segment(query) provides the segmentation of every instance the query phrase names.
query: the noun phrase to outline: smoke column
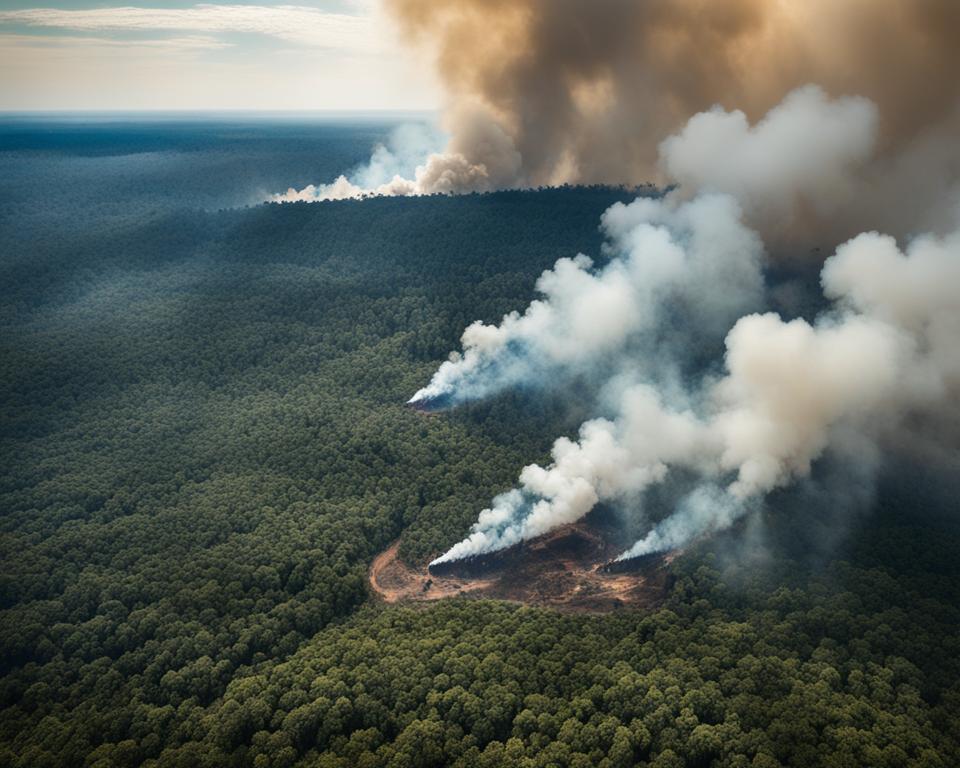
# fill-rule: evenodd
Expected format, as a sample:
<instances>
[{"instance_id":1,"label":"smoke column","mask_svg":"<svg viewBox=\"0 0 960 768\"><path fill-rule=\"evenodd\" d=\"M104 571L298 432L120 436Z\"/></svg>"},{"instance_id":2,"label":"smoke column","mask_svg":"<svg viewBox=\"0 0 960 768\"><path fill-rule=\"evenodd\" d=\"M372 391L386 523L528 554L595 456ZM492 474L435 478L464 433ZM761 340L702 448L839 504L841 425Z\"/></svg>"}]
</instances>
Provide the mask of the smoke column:
<instances>
[{"instance_id":1,"label":"smoke column","mask_svg":"<svg viewBox=\"0 0 960 768\"><path fill-rule=\"evenodd\" d=\"M705 195L688 202L665 199L639 199L629 205L617 204L606 212L601 225L608 239L609 261L597 270L586 255L561 259L536 282L541 296L522 313L509 313L497 327L474 322L462 335L463 350L441 365L429 384L412 397L410 403L454 405L489 395L518 383L533 384L597 366L612 356L619 359L625 347L646 351L652 359L665 306L683 314L687 334L709 335L725 327L745 311L758 305L762 295L762 245L758 237L742 224L740 206L728 195Z\"/></svg>"},{"instance_id":2,"label":"smoke column","mask_svg":"<svg viewBox=\"0 0 960 768\"><path fill-rule=\"evenodd\" d=\"M716 161L700 170L662 162L660 141L679 130L692 117L718 106L727 112L726 128L733 134L746 123L756 123L790 92L816 82L832 97L855 93L872 102L879 118L875 153L856 179L848 178L824 199L816 195L802 219L824 231L824 207L832 214L834 244L865 229L881 226L899 236L922 230L949 232L958 198L960 107L960 5L953 0L712 0L646 0L642 2L561 0L384 0L402 37L431 64L445 90L444 126L450 137L444 146L426 148L416 163L395 177L367 185L356 179L289 193L274 199L317 199L368 194L430 194L571 183L637 184L675 179L701 190L701 172L717 179ZM758 200L741 198L751 224L769 237L798 231L751 218ZM812 146L796 147L798 159L811 157ZM827 185L830 173L817 173L810 178ZM781 120L779 129L800 128L795 121ZM792 159L768 157L775 169ZM769 141L786 138L770 125ZM777 213L764 203L759 214Z\"/></svg>"},{"instance_id":3,"label":"smoke column","mask_svg":"<svg viewBox=\"0 0 960 768\"><path fill-rule=\"evenodd\" d=\"M876 109L861 98L828 99L821 89L809 85L791 94L753 127L739 114L715 110L693 117L679 134L662 142L662 163L687 185L663 199L639 199L629 205L615 204L601 218L610 260L598 270L586 255L561 260L541 276L536 287L542 296L522 313L510 313L496 327L474 322L462 335L462 350L441 366L428 385L411 397L412 404L449 406L486 396L516 384L535 384L598 366L612 355L619 361L628 348L633 370L648 360L656 369L664 367L664 330L668 331L681 356L688 354L688 347L728 328L742 314L763 305L763 246L759 236L745 225L743 206L757 218L783 225L812 204L828 208L832 200L847 196L855 172L871 154L876 136ZM707 190L688 202L682 198L687 188ZM668 328L661 317L666 306L674 316Z\"/></svg>"},{"instance_id":4,"label":"smoke column","mask_svg":"<svg viewBox=\"0 0 960 768\"><path fill-rule=\"evenodd\" d=\"M833 306L814 320L785 320L775 313L757 312L733 319L758 299L762 248L759 237L743 225L743 212L783 219L811 204L840 198L875 146L877 112L871 103L857 97L831 101L816 87L796 91L751 128L741 115L714 110L698 115L661 146L665 167L679 168L707 190L686 201L681 195L611 207L602 220L613 258L597 271L586 260L564 260L544 275L538 286L544 298L495 327L475 325L464 335L464 353L443 366L416 398L442 397L453 403L584 361L560 343L580 333L598 334L593 344L634 372L638 383L623 390L612 417L586 421L576 441L562 438L555 442L549 467L526 466L517 488L496 498L464 539L435 563L500 549L580 518L601 501L631 500L678 468L701 479L670 515L625 554L624 558L677 546L698 535L730 525L770 491L807 475L818 457L849 445L880 446L907 430L907 418L955 416L960 388L960 232L916 237L902 245L889 236L867 231L842 244L822 267L822 287ZM657 301L700 307L703 315L680 318L695 329L727 317L732 325L724 340L724 373L683 388L663 386L646 360L678 320L661 312ZM607 290L624 297L608 320L591 323L593 304ZM716 160L709 150L722 145L726 139L736 162ZM671 354L691 354L682 343ZM749 286L729 296L728 286Z\"/></svg>"},{"instance_id":5,"label":"smoke column","mask_svg":"<svg viewBox=\"0 0 960 768\"><path fill-rule=\"evenodd\" d=\"M310 185L300 190L292 188L268 198L272 202L317 202L342 199L357 199L371 195L402 196L489 191L517 185L520 174L521 159L509 137L498 123L480 108L463 105L447 113L443 126L451 136L441 151L437 149L442 143L437 133L432 133L418 125L406 125L393 134L388 146L377 146L367 166L351 173L349 177L342 175L328 184Z\"/></svg>"},{"instance_id":6,"label":"smoke column","mask_svg":"<svg viewBox=\"0 0 960 768\"><path fill-rule=\"evenodd\" d=\"M516 488L494 500L465 539L440 559L454 559L507 546L577 519L603 500L641 501L644 490L672 475L698 478L671 515L629 552L639 554L678 544L736 520L772 490L806 475L819 457L844 451L850 461L895 443L956 445L958 434L958 213L960 201L960 4L953 0L713 0L384 0L401 33L430 60L445 88L444 142L429 147L391 176L362 173L277 199L304 199L467 192L564 183L676 183L670 196L610 208L601 222L608 243L599 264L582 255L560 261L536 284L541 298L497 324L467 327L458 351L411 400L425 407L450 406L519 385L536 386L592 371L600 400L618 395L604 417L585 422L576 440L559 439L548 467L525 467ZM832 306L817 318L788 320L764 310L764 242L777 254L827 246L821 285ZM722 356L717 377L690 377L703 350Z\"/></svg>"},{"instance_id":7,"label":"smoke column","mask_svg":"<svg viewBox=\"0 0 960 768\"><path fill-rule=\"evenodd\" d=\"M951 114L958 95L960 8L951 0L812 0L803 3L762 0L648 0L644 2L557 0L386 0L406 37L429 54L453 104L480 104L503 125L523 159L522 176L534 184L558 181L631 182L655 169L659 140L677 130L690 116L718 104L741 109L754 121L797 88L814 81L833 93L859 93L877 104L884 121L885 143L900 143Z\"/></svg>"}]
</instances>

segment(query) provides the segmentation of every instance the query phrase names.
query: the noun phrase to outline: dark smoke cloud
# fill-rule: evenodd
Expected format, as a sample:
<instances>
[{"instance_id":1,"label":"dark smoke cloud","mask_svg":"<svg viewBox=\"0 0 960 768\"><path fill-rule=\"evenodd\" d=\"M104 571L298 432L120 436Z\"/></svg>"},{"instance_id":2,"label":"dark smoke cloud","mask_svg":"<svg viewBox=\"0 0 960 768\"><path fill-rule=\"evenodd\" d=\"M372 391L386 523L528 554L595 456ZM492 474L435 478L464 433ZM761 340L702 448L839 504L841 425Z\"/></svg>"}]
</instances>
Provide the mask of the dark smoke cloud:
<instances>
[{"instance_id":1,"label":"dark smoke cloud","mask_svg":"<svg viewBox=\"0 0 960 768\"><path fill-rule=\"evenodd\" d=\"M948 232L956 200L960 158L956 140L960 94L960 3L949 0L635 0L385 0L410 43L429 52L447 92L453 151L467 168L482 167L490 146L472 145L464 113L499 126L508 142L501 142L500 154L514 148L519 158L514 177L497 172L495 183L478 183L476 173L463 184L463 190L570 182L628 184L675 179L660 163L660 142L694 115L717 105L740 112L753 124L792 91L811 82L820 85L829 97L857 95L875 104L880 118L875 154L861 175L861 188L831 214L846 225L828 233L836 240L879 223L901 235L916 227ZM903 206L899 192L910 184L912 205ZM822 210L807 219L822 226Z\"/></svg>"},{"instance_id":2,"label":"dark smoke cloud","mask_svg":"<svg viewBox=\"0 0 960 768\"><path fill-rule=\"evenodd\" d=\"M548 183L560 175L571 181L633 183L647 179L656 169L658 143L694 114L717 104L743 110L753 122L796 88L815 81L832 95L857 94L874 101L881 113L883 147L902 146L930 126L950 116L960 96L960 45L960 5L953 0L808 0L802 3L771 0L520 0L387 0L387 5L413 43L430 49L453 105L470 102L488 109L510 134L523 159L523 173L528 183Z\"/></svg>"},{"instance_id":3,"label":"dark smoke cloud","mask_svg":"<svg viewBox=\"0 0 960 768\"><path fill-rule=\"evenodd\" d=\"M844 176L815 173L783 205L756 205L737 189L716 189L737 195L745 205L747 219L776 251L808 252L810 245L832 246L866 229L880 228L899 236L926 231L944 234L952 230L960 197L960 29L960 3L952 0L561 0L383 0L409 43L430 57L446 90L443 126L449 139L434 144L412 163L397 161L406 153L378 148L369 166L327 183L272 196L276 202L466 192L567 183L678 183L690 193L710 189L719 172L738 183L755 182L755 194L763 197L762 177L772 171L752 164L757 158L734 152L732 161L742 168L739 181L718 163L684 163L682 158L715 158L748 143L747 128L770 140L789 139L790 127L801 124L771 110L795 111L817 100L835 116L842 108L860 113L861 121L835 120L833 125L855 131L847 136L827 133L828 124L812 123L808 144L834 139ZM688 134L667 148L661 143L686 125ZM791 173L801 169L800 161L779 164ZM759 123L766 115L787 132ZM799 156L814 156L816 148L808 145Z\"/></svg>"}]
</instances>

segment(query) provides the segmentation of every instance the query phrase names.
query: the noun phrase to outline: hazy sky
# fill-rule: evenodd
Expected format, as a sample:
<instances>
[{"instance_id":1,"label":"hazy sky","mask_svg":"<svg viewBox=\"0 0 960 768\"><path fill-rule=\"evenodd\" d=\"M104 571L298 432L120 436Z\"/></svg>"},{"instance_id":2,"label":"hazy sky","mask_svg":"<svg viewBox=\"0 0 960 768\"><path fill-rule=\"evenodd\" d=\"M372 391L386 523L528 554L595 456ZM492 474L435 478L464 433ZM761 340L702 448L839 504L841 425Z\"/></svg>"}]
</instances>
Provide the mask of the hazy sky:
<instances>
[{"instance_id":1,"label":"hazy sky","mask_svg":"<svg viewBox=\"0 0 960 768\"><path fill-rule=\"evenodd\" d=\"M401 46L375 0L300 0L206 3L135 0L99 3L95 0L0 0L0 110L209 109L273 110L434 109L438 103L438 90L426 65Z\"/></svg>"}]
</instances>

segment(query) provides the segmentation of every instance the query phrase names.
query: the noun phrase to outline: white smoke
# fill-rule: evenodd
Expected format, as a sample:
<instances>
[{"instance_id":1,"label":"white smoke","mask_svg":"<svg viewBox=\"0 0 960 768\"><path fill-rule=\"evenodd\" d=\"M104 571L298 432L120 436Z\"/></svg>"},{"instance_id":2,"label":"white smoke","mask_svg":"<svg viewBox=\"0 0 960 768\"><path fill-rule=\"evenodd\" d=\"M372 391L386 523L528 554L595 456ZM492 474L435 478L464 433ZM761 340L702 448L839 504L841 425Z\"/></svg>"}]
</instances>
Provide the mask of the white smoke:
<instances>
[{"instance_id":1,"label":"white smoke","mask_svg":"<svg viewBox=\"0 0 960 768\"><path fill-rule=\"evenodd\" d=\"M715 112L697 116L677 138L664 143L664 158L691 176L706 147L722 148L710 126L732 139L734 162L704 160L703 183L709 190L684 203L674 197L611 207L602 220L614 258L597 272L584 257L560 262L537 283L544 298L495 327L475 324L464 335L464 352L443 366L414 400L442 397L451 404L608 353L627 357L647 382L625 388L612 418L586 421L577 440L557 439L549 466L530 465L522 471L518 488L500 496L481 515L468 536L435 563L500 549L580 518L600 502L634 497L680 468L701 481L626 557L677 547L699 535L731 525L768 492L809 474L812 464L829 449L879 445L905 426L907 416L955 410L960 382L960 230L942 238L923 236L900 248L893 238L873 233L859 235L838 248L822 269L822 285L833 306L812 322L767 313L742 316L725 337L725 370L719 379L704 377L683 393L654 389L646 361L632 356L656 348L630 343L639 332L657 338L661 323L677 324L676 305L686 309L681 321L705 328L725 318L727 328L745 304L757 305L761 240L743 225L741 205L757 217L788 216L799 206L840 199L848 193L847 179L872 146L875 117L870 105L855 99L828 103L817 89L803 89L751 129L738 117Z\"/></svg>"},{"instance_id":2,"label":"white smoke","mask_svg":"<svg viewBox=\"0 0 960 768\"><path fill-rule=\"evenodd\" d=\"M728 490L739 498L765 492L809 471L811 461L821 455L829 440L829 428L839 420L863 414L875 415L878 408L888 402L909 352L910 340L891 325L853 314L838 320L829 317L812 326L802 319L786 322L773 313L742 318L728 334L726 362L729 374L717 385L714 394L720 408L713 418L713 426L720 439L722 468L736 471L737 477Z\"/></svg>"},{"instance_id":3,"label":"white smoke","mask_svg":"<svg viewBox=\"0 0 960 768\"><path fill-rule=\"evenodd\" d=\"M534 464L525 467L520 476L520 487L497 497L492 506L481 513L469 536L433 563L439 563L496 550L543 534L556 527L582 518L600 501L634 495L663 480L670 464L700 465L709 460L708 432L690 411L674 412L665 408L653 388L641 385L628 389L622 397L620 413L616 420L594 419L581 425L578 442L560 437L552 448L553 463L547 469Z\"/></svg>"},{"instance_id":4,"label":"white smoke","mask_svg":"<svg viewBox=\"0 0 960 768\"><path fill-rule=\"evenodd\" d=\"M326 200L357 199L373 194L413 194L412 183L406 177L414 174L417 167L425 158L442 147L446 139L442 133L433 126L423 123L412 123L399 126L393 130L386 143L377 146L366 165L356 168L347 175L341 175L328 184L312 185L299 189L290 188L286 192L273 195L268 199L273 202L317 202Z\"/></svg>"},{"instance_id":5,"label":"white smoke","mask_svg":"<svg viewBox=\"0 0 960 768\"><path fill-rule=\"evenodd\" d=\"M900 237L919 231L947 233L955 226L960 194L960 103L944 121L923 127L911 141L894 151L881 147L880 113L873 103L861 97L842 97L832 101L820 87L811 85L795 90L752 127L741 110L727 111L718 106L692 117L681 131L659 144L659 163L664 175L692 193L711 191L730 193L740 201L749 224L759 229L767 240L794 243L827 237L837 243L862 230L881 226Z\"/></svg>"},{"instance_id":6,"label":"white smoke","mask_svg":"<svg viewBox=\"0 0 960 768\"><path fill-rule=\"evenodd\" d=\"M729 527L744 514L747 508L743 502L716 485L704 483L680 501L675 512L652 529L648 534L619 556L616 560L621 561L649 554L678 549L697 537Z\"/></svg>"},{"instance_id":7,"label":"white smoke","mask_svg":"<svg viewBox=\"0 0 960 768\"><path fill-rule=\"evenodd\" d=\"M357 199L373 196L405 196L478 192L515 186L519 180L520 158L510 138L487 112L477 108L463 108L449 114L445 123L452 136L444 145L442 135L423 126L413 125L404 126L393 133L387 146L379 145L374 151L368 164L327 184L311 185L299 190L292 188L268 198L272 202L318 202L330 200Z\"/></svg>"},{"instance_id":8,"label":"white smoke","mask_svg":"<svg viewBox=\"0 0 960 768\"><path fill-rule=\"evenodd\" d=\"M939 402L960 383L955 345L946 344L949 332L960 330L960 301L936 281L927 281L932 263L942 259L945 278L954 273L960 263L960 234L939 242L920 241L903 253L886 238L866 234L842 246L824 267L824 283L845 308L840 314L826 313L813 324L801 319L786 322L774 313L748 315L737 322L726 338L726 374L719 381L704 379L690 401L708 403L700 414L667 406L650 386L631 387L624 393L616 420L596 419L583 424L577 443L561 437L553 447L553 462L546 468L531 464L521 472L519 489L497 497L492 508L483 512L470 535L437 562L499 549L584 517L597 503L635 494L665 479L671 468L694 470L705 480L669 517L624 556L633 556L676 546L703 532L728 526L749 508L749 501L810 472L812 462L827 450L837 429L874 441L912 409ZM901 296L883 297L882 287L890 277L899 277L913 289L906 309ZM893 258L898 275L890 275L884 261ZM861 275L867 280L867 299L859 288ZM718 484L729 477L721 493Z\"/></svg>"},{"instance_id":9,"label":"white smoke","mask_svg":"<svg viewBox=\"0 0 960 768\"><path fill-rule=\"evenodd\" d=\"M741 110L726 112L720 106L694 116L679 133L660 144L660 163L667 176L679 183L682 189L728 193L739 199L753 224L782 229L789 226L803 208L824 216L849 203L856 191L856 174L872 156L878 132L878 111L870 101L855 96L830 100L820 87L810 85L793 92L752 127Z\"/></svg>"},{"instance_id":10,"label":"white smoke","mask_svg":"<svg viewBox=\"0 0 960 768\"><path fill-rule=\"evenodd\" d=\"M411 403L451 405L489 395L517 384L544 381L547 372L597 364L598 359L636 343L638 334L651 334L662 328L663 307L682 312L685 328L707 335L729 326L740 314L760 306L762 246L759 236L743 223L743 208L748 221L768 229L786 228L803 207L825 211L849 198L855 173L871 152L877 131L875 107L861 98L828 99L821 89L810 85L792 93L755 126L749 126L742 112L727 113L717 109L694 116L679 134L661 143L662 164L682 185L666 199L640 199L629 205L615 204L601 218L611 260L597 271L587 256L561 260L542 276L535 287L544 297L530 304L523 314L509 313L497 327L475 322L462 334L462 349L441 366L428 385L411 397ZM700 192L692 201L682 202L688 186Z\"/></svg>"},{"instance_id":11,"label":"white smoke","mask_svg":"<svg viewBox=\"0 0 960 768\"><path fill-rule=\"evenodd\" d=\"M960 229L942 238L927 235L914 239L904 251L899 248L894 238L873 232L861 234L838 249L836 256L825 264L822 274L822 282L826 295L857 311L867 314L906 330L918 341L924 366L911 369L913 387L919 400L936 400L955 391L960 376Z\"/></svg>"},{"instance_id":12,"label":"white smoke","mask_svg":"<svg viewBox=\"0 0 960 768\"><path fill-rule=\"evenodd\" d=\"M428 385L415 394L410 402L451 405L487 396L516 384L543 381L546 374L592 367L611 353L621 354L626 345L650 344L667 307L692 331L708 335L725 327L744 311L758 306L762 293L761 266L763 251L759 238L742 223L740 209L734 198L724 195L705 195L684 203L674 199L639 199L628 205L616 204L603 215L602 228L608 239L606 250L611 257L605 265L594 270L592 260L583 254L572 259L564 258L542 274L535 287L542 297L530 304L523 314L511 312L496 326L475 322L462 335L463 351L442 364Z\"/></svg>"}]
</instances>

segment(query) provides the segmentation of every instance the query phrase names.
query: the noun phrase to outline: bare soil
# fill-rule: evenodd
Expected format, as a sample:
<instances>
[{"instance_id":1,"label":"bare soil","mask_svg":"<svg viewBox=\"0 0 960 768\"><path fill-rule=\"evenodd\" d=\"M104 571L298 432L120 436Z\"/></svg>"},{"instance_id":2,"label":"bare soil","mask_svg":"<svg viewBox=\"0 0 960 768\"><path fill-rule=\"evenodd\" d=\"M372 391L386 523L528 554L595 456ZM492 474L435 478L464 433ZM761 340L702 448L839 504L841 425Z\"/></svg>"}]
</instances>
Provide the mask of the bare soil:
<instances>
[{"instance_id":1,"label":"bare soil","mask_svg":"<svg viewBox=\"0 0 960 768\"><path fill-rule=\"evenodd\" d=\"M370 568L369 579L372 591L387 603L432 601L457 596L498 599L579 612L605 612L629 606L653 607L663 600L674 582L668 564L678 553L671 553L644 563L642 568L630 573L605 573L600 569L617 554L596 530L584 523L566 526L530 542L505 551L494 559L487 559L480 563L462 560L462 566L445 568L441 574L431 574L425 565L412 567L398 558L399 540L377 556Z\"/></svg>"}]
</instances>

